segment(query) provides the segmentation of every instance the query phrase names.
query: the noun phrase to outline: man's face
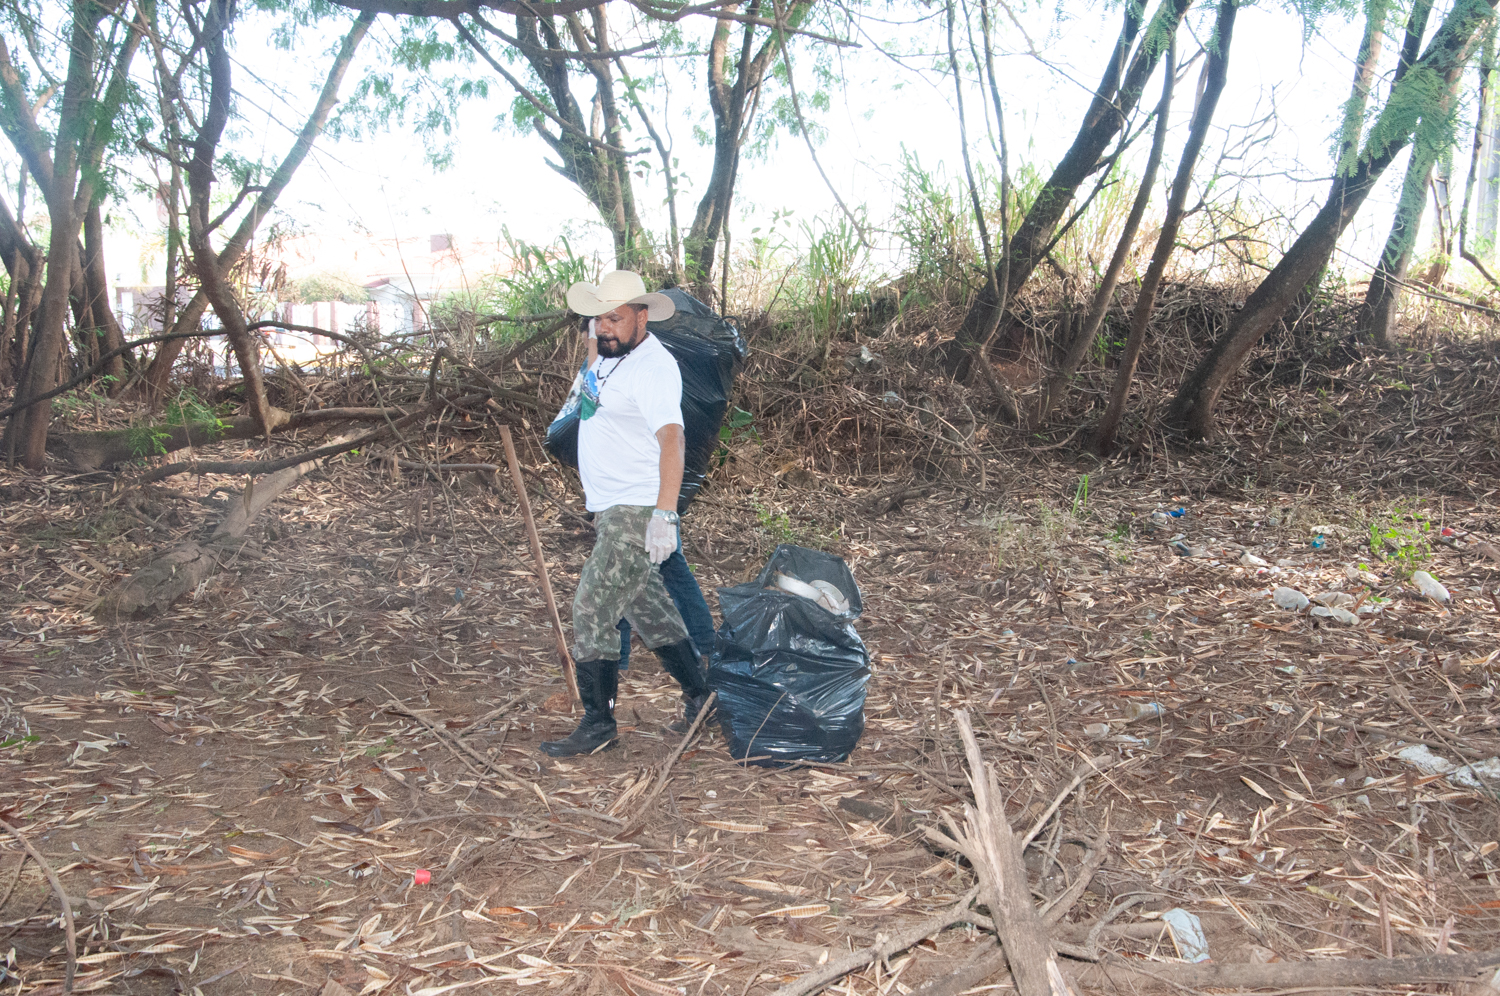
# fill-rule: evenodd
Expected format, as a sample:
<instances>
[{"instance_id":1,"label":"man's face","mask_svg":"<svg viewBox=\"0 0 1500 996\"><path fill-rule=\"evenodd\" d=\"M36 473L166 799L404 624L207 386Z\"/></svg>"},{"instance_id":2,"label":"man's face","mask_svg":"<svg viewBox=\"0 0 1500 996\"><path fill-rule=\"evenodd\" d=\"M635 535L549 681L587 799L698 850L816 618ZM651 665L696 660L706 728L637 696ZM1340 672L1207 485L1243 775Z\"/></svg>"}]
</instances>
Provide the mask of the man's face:
<instances>
[{"instance_id":1,"label":"man's face","mask_svg":"<svg viewBox=\"0 0 1500 996\"><path fill-rule=\"evenodd\" d=\"M603 357L620 357L626 355L642 341L647 333L647 313L645 308L628 305L623 305L614 311L598 316L597 341L599 355Z\"/></svg>"}]
</instances>

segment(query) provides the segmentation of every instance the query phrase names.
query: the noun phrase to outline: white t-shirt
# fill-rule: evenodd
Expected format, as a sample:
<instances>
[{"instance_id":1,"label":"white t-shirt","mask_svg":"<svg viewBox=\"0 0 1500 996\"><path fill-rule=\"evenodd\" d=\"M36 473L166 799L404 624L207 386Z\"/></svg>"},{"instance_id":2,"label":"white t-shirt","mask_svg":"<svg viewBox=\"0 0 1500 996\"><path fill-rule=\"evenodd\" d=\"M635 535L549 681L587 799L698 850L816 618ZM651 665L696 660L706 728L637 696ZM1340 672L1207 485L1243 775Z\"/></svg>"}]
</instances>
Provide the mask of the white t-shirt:
<instances>
[{"instance_id":1,"label":"white t-shirt","mask_svg":"<svg viewBox=\"0 0 1500 996\"><path fill-rule=\"evenodd\" d=\"M588 511L598 512L616 505L655 506L660 490L660 444L655 433L668 424L684 425L681 410L681 375L677 362L655 336L650 334L625 357L596 359L592 369L601 383L599 406L591 417L580 422L578 437L578 463Z\"/></svg>"}]
</instances>

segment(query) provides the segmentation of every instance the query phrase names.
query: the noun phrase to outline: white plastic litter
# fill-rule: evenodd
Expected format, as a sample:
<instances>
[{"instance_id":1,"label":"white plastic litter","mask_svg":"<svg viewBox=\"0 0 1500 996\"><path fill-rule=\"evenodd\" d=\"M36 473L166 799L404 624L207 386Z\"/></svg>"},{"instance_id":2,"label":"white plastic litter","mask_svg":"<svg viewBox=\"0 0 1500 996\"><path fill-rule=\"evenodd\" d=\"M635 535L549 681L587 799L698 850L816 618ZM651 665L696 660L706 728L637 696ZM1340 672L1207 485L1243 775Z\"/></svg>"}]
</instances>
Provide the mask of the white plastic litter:
<instances>
[{"instance_id":1,"label":"white plastic litter","mask_svg":"<svg viewBox=\"0 0 1500 996\"><path fill-rule=\"evenodd\" d=\"M837 587L826 581L816 580L810 583L804 582L783 573L776 573L772 582L778 589L813 601L828 611L839 615L848 611L849 604Z\"/></svg>"},{"instance_id":2,"label":"white plastic litter","mask_svg":"<svg viewBox=\"0 0 1500 996\"><path fill-rule=\"evenodd\" d=\"M1085 735L1093 739L1102 739L1110 735L1111 729L1108 723L1100 723L1087 724L1084 728Z\"/></svg>"},{"instance_id":3,"label":"white plastic litter","mask_svg":"<svg viewBox=\"0 0 1500 996\"><path fill-rule=\"evenodd\" d=\"M1412 581L1425 596L1442 603L1447 603L1451 598L1449 590L1427 571L1415 571L1411 577Z\"/></svg>"},{"instance_id":4,"label":"white plastic litter","mask_svg":"<svg viewBox=\"0 0 1500 996\"><path fill-rule=\"evenodd\" d=\"M1161 918L1169 927L1180 956L1187 961L1195 963L1210 961L1208 942L1200 920L1197 916L1181 908L1173 908L1163 913Z\"/></svg>"},{"instance_id":5,"label":"white plastic litter","mask_svg":"<svg viewBox=\"0 0 1500 996\"><path fill-rule=\"evenodd\" d=\"M1280 586L1273 593L1273 600L1278 607L1286 610L1299 612L1307 608L1310 603L1308 598L1300 592L1290 587Z\"/></svg>"},{"instance_id":6,"label":"white plastic litter","mask_svg":"<svg viewBox=\"0 0 1500 996\"><path fill-rule=\"evenodd\" d=\"M1133 723L1139 720L1161 716L1165 710L1160 702L1150 702L1131 702L1126 705L1124 718L1126 723Z\"/></svg>"},{"instance_id":7,"label":"white plastic litter","mask_svg":"<svg viewBox=\"0 0 1500 996\"><path fill-rule=\"evenodd\" d=\"M1396 756L1411 764L1425 775L1445 775L1450 782L1462 787L1495 791L1500 788L1500 757L1463 765L1456 765L1431 751L1427 746L1419 744L1406 747L1397 752Z\"/></svg>"},{"instance_id":8,"label":"white plastic litter","mask_svg":"<svg viewBox=\"0 0 1500 996\"><path fill-rule=\"evenodd\" d=\"M1353 595L1339 591L1326 591L1313 596L1313 601L1330 608L1351 608L1356 600Z\"/></svg>"},{"instance_id":9,"label":"white plastic litter","mask_svg":"<svg viewBox=\"0 0 1500 996\"><path fill-rule=\"evenodd\" d=\"M1322 605L1317 605L1311 611L1311 615L1324 618L1329 618L1346 625L1358 625L1359 619L1355 614L1341 607L1330 607Z\"/></svg>"},{"instance_id":10,"label":"white plastic litter","mask_svg":"<svg viewBox=\"0 0 1500 996\"><path fill-rule=\"evenodd\" d=\"M1239 559L1239 563L1243 566L1253 569L1262 568L1268 568L1271 566L1269 562L1247 551L1243 551Z\"/></svg>"},{"instance_id":11,"label":"white plastic litter","mask_svg":"<svg viewBox=\"0 0 1500 996\"><path fill-rule=\"evenodd\" d=\"M1367 570L1359 568L1353 565L1345 565L1344 570L1345 577L1352 581L1358 581L1371 586L1377 586L1381 585L1381 579L1373 573Z\"/></svg>"}]
</instances>

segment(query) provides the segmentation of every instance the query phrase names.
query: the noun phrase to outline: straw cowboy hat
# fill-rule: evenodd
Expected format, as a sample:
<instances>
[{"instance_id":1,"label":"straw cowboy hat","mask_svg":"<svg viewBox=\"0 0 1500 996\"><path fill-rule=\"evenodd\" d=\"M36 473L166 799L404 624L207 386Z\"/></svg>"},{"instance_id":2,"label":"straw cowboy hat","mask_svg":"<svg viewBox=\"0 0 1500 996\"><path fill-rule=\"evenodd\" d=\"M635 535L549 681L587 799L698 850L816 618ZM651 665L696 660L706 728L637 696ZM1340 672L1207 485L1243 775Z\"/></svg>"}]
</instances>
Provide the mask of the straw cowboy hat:
<instances>
[{"instance_id":1,"label":"straw cowboy hat","mask_svg":"<svg viewBox=\"0 0 1500 996\"><path fill-rule=\"evenodd\" d=\"M604 275L597 286L581 281L571 286L566 295L568 305L577 314L589 317L603 315L627 304L647 305L648 321L661 321L671 317L675 312L675 303L662 293L647 293L641 276L633 271L617 270Z\"/></svg>"}]
</instances>

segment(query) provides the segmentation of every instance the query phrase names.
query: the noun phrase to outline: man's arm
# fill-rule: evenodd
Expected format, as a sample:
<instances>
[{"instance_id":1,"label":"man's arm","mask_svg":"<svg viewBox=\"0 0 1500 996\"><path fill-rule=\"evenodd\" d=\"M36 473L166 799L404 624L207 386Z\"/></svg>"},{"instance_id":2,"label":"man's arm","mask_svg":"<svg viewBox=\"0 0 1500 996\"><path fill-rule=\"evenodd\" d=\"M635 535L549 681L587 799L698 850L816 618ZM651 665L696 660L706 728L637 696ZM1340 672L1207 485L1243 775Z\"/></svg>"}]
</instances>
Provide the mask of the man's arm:
<instances>
[{"instance_id":1,"label":"man's arm","mask_svg":"<svg viewBox=\"0 0 1500 996\"><path fill-rule=\"evenodd\" d=\"M685 458L685 439L682 425L668 423L655 433L660 445L660 488L656 508L675 512L684 472Z\"/></svg>"}]
</instances>

